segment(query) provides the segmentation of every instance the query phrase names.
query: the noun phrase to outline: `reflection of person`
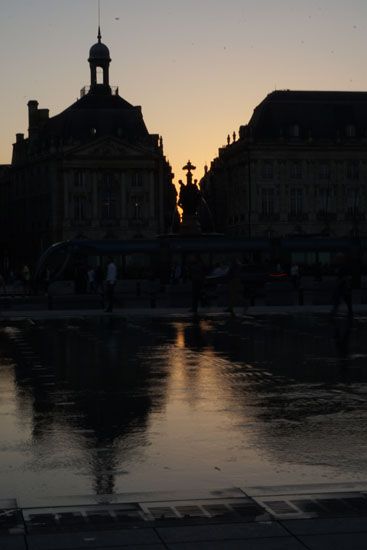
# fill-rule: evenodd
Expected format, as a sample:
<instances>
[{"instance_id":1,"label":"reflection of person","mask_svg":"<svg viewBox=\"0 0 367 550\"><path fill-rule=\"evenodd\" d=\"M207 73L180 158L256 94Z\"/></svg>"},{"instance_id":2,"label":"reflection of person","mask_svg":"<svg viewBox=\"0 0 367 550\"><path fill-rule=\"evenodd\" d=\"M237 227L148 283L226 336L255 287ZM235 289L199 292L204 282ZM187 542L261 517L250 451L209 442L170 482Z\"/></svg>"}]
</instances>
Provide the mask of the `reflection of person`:
<instances>
[{"instance_id":1,"label":"reflection of person","mask_svg":"<svg viewBox=\"0 0 367 550\"><path fill-rule=\"evenodd\" d=\"M106 280L105 279L106 287L106 295L107 305L105 311L108 312L112 312L114 303L114 291L117 279L117 268L112 257L110 257L107 267Z\"/></svg>"},{"instance_id":2,"label":"reflection of person","mask_svg":"<svg viewBox=\"0 0 367 550\"><path fill-rule=\"evenodd\" d=\"M174 284L176 284L180 282L182 278L182 266L177 262L175 262L172 267L171 270L171 282Z\"/></svg>"},{"instance_id":3,"label":"reflection of person","mask_svg":"<svg viewBox=\"0 0 367 550\"><path fill-rule=\"evenodd\" d=\"M199 302L202 296L204 286L205 276L205 269L200 256L196 255L192 260L189 267L189 271L192 285L192 311L195 315L197 314Z\"/></svg>"}]
</instances>

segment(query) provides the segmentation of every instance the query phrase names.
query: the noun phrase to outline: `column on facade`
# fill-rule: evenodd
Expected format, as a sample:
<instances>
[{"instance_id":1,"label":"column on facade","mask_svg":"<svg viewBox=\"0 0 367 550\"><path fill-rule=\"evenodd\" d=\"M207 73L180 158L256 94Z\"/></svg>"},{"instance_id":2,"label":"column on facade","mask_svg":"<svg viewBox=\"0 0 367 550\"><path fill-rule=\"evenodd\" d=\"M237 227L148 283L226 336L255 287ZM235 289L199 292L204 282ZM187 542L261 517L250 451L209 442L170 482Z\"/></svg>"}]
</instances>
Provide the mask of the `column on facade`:
<instances>
[{"instance_id":1,"label":"column on facade","mask_svg":"<svg viewBox=\"0 0 367 550\"><path fill-rule=\"evenodd\" d=\"M96 171L91 171L90 174L91 183L92 191L92 203L91 207L92 217L92 226L95 227L99 225L98 202L98 172Z\"/></svg>"},{"instance_id":2,"label":"column on facade","mask_svg":"<svg viewBox=\"0 0 367 550\"><path fill-rule=\"evenodd\" d=\"M73 179L72 176L73 176L73 172L69 170L65 172L64 197L64 220L68 225L70 222L70 216L71 218L70 207L69 203L70 201L70 197L72 196L71 191Z\"/></svg>"},{"instance_id":3,"label":"column on facade","mask_svg":"<svg viewBox=\"0 0 367 550\"><path fill-rule=\"evenodd\" d=\"M288 166L287 161L282 158L278 160L279 166L280 189L279 200L279 220L281 224L288 224L289 200L289 189L288 170Z\"/></svg>"},{"instance_id":4,"label":"column on facade","mask_svg":"<svg viewBox=\"0 0 367 550\"><path fill-rule=\"evenodd\" d=\"M155 205L154 184L154 173L152 170L147 173L147 187L149 195L149 224L150 226L153 222L155 217Z\"/></svg>"},{"instance_id":5,"label":"column on facade","mask_svg":"<svg viewBox=\"0 0 367 550\"><path fill-rule=\"evenodd\" d=\"M120 182L121 204L121 223L120 221L122 227L128 227L128 217L129 219L128 210L128 193L127 193L130 184L129 180L131 177L131 172L125 171L120 171Z\"/></svg>"}]
</instances>

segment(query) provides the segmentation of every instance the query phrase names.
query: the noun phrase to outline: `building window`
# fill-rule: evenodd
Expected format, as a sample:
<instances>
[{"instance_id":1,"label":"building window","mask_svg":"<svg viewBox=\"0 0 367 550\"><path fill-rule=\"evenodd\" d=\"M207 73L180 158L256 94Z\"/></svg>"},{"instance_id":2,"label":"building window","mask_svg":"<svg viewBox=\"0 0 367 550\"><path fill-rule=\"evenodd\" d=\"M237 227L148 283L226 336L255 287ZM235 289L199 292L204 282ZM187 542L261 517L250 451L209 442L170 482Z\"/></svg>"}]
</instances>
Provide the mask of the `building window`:
<instances>
[{"instance_id":1,"label":"building window","mask_svg":"<svg viewBox=\"0 0 367 550\"><path fill-rule=\"evenodd\" d=\"M303 189L301 188L292 188L290 194L290 211L291 215L293 215L297 216L303 213L304 209Z\"/></svg>"},{"instance_id":2,"label":"building window","mask_svg":"<svg viewBox=\"0 0 367 550\"><path fill-rule=\"evenodd\" d=\"M275 193L273 188L263 188L261 192L261 211L263 216L272 216L274 213L274 197Z\"/></svg>"},{"instance_id":3,"label":"building window","mask_svg":"<svg viewBox=\"0 0 367 550\"><path fill-rule=\"evenodd\" d=\"M137 196L132 196L133 210L133 219L137 221L138 220L141 218L141 197Z\"/></svg>"},{"instance_id":4,"label":"building window","mask_svg":"<svg viewBox=\"0 0 367 550\"><path fill-rule=\"evenodd\" d=\"M85 172L81 170L79 170L74 173L74 183L75 187L81 187L84 185L85 181Z\"/></svg>"},{"instance_id":5,"label":"building window","mask_svg":"<svg viewBox=\"0 0 367 550\"><path fill-rule=\"evenodd\" d=\"M359 202L359 190L358 186L353 188L349 188L347 191L347 199L346 203L347 211L347 215L353 217L357 216L358 212Z\"/></svg>"},{"instance_id":6,"label":"building window","mask_svg":"<svg viewBox=\"0 0 367 550\"><path fill-rule=\"evenodd\" d=\"M319 169L319 175L320 179L330 179L331 172L330 171L330 166L328 163L324 162L320 164Z\"/></svg>"},{"instance_id":7,"label":"building window","mask_svg":"<svg viewBox=\"0 0 367 550\"><path fill-rule=\"evenodd\" d=\"M77 221L82 221L86 219L86 197L83 195L78 195L74 196L74 219Z\"/></svg>"},{"instance_id":8,"label":"building window","mask_svg":"<svg viewBox=\"0 0 367 550\"><path fill-rule=\"evenodd\" d=\"M143 177L142 173L133 173L132 178L132 186L135 187L141 187L143 184Z\"/></svg>"},{"instance_id":9,"label":"building window","mask_svg":"<svg viewBox=\"0 0 367 550\"><path fill-rule=\"evenodd\" d=\"M100 188L101 204L101 218L104 220L115 220L117 217L117 184L111 174L107 174L104 179Z\"/></svg>"},{"instance_id":10,"label":"building window","mask_svg":"<svg viewBox=\"0 0 367 550\"><path fill-rule=\"evenodd\" d=\"M299 138L300 136L300 126L297 124L292 124L290 128L290 136L295 138Z\"/></svg>"},{"instance_id":11,"label":"building window","mask_svg":"<svg viewBox=\"0 0 367 550\"><path fill-rule=\"evenodd\" d=\"M262 165L262 177L266 179L272 179L274 175L274 166L272 161L264 161L264 163Z\"/></svg>"},{"instance_id":12,"label":"building window","mask_svg":"<svg viewBox=\"0 0 367 550\"><path fill-rule=\"evenodd\" d=\"M116 205L117 207L116 195L112 187L106 187L102 193L102 210L101 215L102 219L107 220L116 219Z\"/></svg>"},{"instance_id":13,"label":"building window","mask_svg":"<svg viewBox=\"0 0 367 550\"><path fill-rule=\"evenodd\" d=\"M354 125L350 124L346 126L346 136L349 138L355 138L356 136L356 127Z\"/></svg>"},{"instance_id":14,"label":"building window","mask_svg":"<svg viewBox=\"0 0 367 550\"><path fill-rule=\"evenodd\" d=\"M320 188L318 193L319 197L319 212L323 214L325 214L328 212L329 206L330 191L328 187L324 188Z\"/></svg>"},{"instance_id":15,"label":"building window","mask_svg":"<svg viewBox=\"0 0 367 550\"><path fill-rule=\"evenodd\" d=\"M359 165L358 161L348 161L347 166L347 178L350 179L355 180L359 179Z\"/></svg>"},{"instance_id":16,"label":"building window","mask_svg":"<svg viewBox=\"0 0 367 550\"><path fill-rule=\"evenodd\" d=\"M299 179L302 178L302 165L300 161L294 161L293 163L292 161L290 168L290 172L291 178L295 179Z\"/></svg>"}]
</instances>

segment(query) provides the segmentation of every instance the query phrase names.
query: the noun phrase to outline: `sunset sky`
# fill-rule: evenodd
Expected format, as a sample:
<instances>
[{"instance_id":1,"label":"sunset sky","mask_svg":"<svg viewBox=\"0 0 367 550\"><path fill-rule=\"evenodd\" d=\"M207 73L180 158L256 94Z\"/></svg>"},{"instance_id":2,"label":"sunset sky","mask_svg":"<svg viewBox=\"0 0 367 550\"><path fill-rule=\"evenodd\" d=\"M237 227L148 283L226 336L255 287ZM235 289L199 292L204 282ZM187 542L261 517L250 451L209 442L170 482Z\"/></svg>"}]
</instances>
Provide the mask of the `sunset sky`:
<instances>
[{"instance_id":1,"label":"sunset sky","mask_svg":"<svg viewBox=\"0 0 367 550\"><path fill-rule=\"evenodd\" d=\"M111 84L119 86L121 96L133 104L142 106L144 118L149 131L163 135L165 152L178 179L182 176L181 168L189 158L198 168L196 177L201 177L205 162L210 163L226 140L226 136L248 121L255 106L273 89L367 90L367 0L102 0L102 38L111 51ZM27 103L29 99L38 99L41 108L49 108L51 117L68 107L79 95L80 89L89 82L88 52L97 35L97 0L0 0L0 59L1 65L0 108L0 163L9 163L16 132L27 132Z\"/></svg>"}]
</instances>

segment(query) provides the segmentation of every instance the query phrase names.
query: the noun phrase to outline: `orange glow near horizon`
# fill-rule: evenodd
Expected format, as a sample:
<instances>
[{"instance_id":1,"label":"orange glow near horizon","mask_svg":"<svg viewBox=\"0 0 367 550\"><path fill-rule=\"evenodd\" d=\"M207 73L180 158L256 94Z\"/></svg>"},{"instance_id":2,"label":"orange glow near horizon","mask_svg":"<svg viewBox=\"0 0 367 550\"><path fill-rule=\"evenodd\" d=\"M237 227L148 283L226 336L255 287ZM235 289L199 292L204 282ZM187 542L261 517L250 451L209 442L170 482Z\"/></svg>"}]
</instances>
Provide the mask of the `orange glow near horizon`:
<instances>
[{"instance_id":1,"label":"orange glow near horizon","mask_svg":"<svg viewBox=\"0 0 367 550\"><path fill-rule=\"evenodd\" d=\"M367 75L365 69L367 3L363 0L333 0L298 2L291 0L229 0L225 3L218 0L181 0L125 0L103 0L102 5L102 40L109 46L111 53L111 84L119 86L120 95L133 104L142 106L144 118L149 131L163 136L165 153L175 172L175 183L184 176L182 168L189 158L197 167L195 178L201 179L205 163L209 164L226 141L226 136L248 122L256 105L273 89L367 90ZM29 99L38 99L41 108L50 108L50 116L54 116L69 106L79 95L79 90L89 82L88 51L97 38L97 2L93 0L66 0L62 2L14 0L2 9L0 28L3 45L0 52L2 83L0 91L1 120L0 133L0 163L10 163L12 147L17 132L27 132L27 103Z\"/></svg>"}]
</instances>

